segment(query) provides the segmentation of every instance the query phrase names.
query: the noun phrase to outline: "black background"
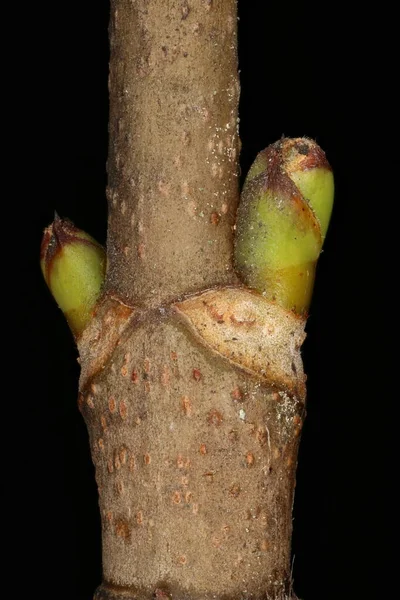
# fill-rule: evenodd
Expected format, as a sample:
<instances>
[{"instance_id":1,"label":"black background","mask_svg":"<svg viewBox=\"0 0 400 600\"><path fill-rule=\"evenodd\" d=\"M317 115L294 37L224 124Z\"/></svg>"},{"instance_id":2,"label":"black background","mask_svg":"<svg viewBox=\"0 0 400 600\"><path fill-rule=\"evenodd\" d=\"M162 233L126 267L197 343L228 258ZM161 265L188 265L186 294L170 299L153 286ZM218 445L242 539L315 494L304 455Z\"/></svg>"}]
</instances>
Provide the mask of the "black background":
<instances>
[{"instance_id":1,"label":"black background","mask_svg":"<svg viewBox=\"0 0 400 600\"><path fill-rule=\"evenodd\" d=\"M396 189L390 147L395 120L393 79L395 74L390 28L393 16L376 7L369 15L325 7L274 5L270 2L243 0L239 1L239 30L241 83L240 130L243 147L241 161L244 174L260 149L284 135L313 137L323 147L336 175L336 194L333 218L320 262L303 355L308 378L308 415L302 438L295 500L293 545L295 590L305 600L377 599L393 597L396 587L396 572L391 570L395 495L392 486L398 471L391 442L395 429L394 408L399 391L389 385L389 367L384 357L394 326L385 330L384 317L392 315L396 294L393 289L397 268L390 266L391 280L382 274L392 259L388 223L395 218ZM17 149L23 168L14 181L20 201L10 199L19 224L18 247L24 251L13 271L20 286L11 305L17 309L17 344L25 344L12 355L18 357L15 385L6 395L13 416L4 433L10 439L5 462L12 464L17 455L21 461L16 483L6 488L14 506L11 561L22 566L23 580L14 582L17 590L36 589L46 572L46 583L38 597L46 599L88 600L101 579L100 526L95 485L86 429L76 404L78 374L77 355L69 330L42 280L38 260L42 229L50 223L55 209L104 243L106 234L106 174L108 99L108 2L89 0L84 2L46 3L35 9L28 37L22 99L28 119Z\"/></svg>"}]
</instances>

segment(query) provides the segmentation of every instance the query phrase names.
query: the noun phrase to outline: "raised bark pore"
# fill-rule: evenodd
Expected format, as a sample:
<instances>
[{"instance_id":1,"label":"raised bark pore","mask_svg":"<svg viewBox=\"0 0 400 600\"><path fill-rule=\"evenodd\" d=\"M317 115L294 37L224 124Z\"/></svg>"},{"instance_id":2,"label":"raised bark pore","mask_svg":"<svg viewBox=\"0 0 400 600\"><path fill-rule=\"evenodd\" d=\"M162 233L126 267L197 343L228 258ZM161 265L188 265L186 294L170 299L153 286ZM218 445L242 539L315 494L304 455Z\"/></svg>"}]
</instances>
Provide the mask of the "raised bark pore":
<instances>
[{"instance_id":1,"label":"raised bark pore","mask_svg":"<svg viewBox=\"0 0 400 600\"><path fill-rule=\"evenodd\" d=\"M79 406L87 424L99 491L103 546L103 583L95 594L96 600L115 600L147 598L201 599L286 599L291 597L290 558L291 516L299 436L304 415L305 381L299 349L304 337L304 321L241 286L232 269L233 231L238 195L238 142L237 125L238 85L236 39L236 0L111 0L110 112L108 269L104 293L92 321L79 340L81 367Z\"/></svg>"}]
</instances>

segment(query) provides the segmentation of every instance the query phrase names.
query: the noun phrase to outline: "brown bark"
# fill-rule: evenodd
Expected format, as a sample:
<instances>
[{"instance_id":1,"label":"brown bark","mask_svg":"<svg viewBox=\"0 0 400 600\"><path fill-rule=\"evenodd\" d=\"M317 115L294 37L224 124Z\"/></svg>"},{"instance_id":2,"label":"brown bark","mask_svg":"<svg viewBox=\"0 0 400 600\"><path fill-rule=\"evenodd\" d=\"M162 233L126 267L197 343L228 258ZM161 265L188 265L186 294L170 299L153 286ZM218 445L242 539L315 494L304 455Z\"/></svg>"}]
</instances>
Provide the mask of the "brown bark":
<instances>
[{"instance_id":1,"label":"brown bark","mask_svg":"<svg viewBox=\"0 0 400 600\"><path fill-rule=\"evenodd\" d=\"M108 189L109 208L108 247L109 258L108 287L124 300L147 306L156 306L179 295L232 281L232 229L238 197L238 153L237 112L238 100L236 0L157 1L145 0L112 0L111 5L110 38L110 141L108 165L109 182Z\"/></svg>"},{"instance_id":2,"label":"brown bark","mask_svg":"<svg viewBox=\"0 0 400 600\"><path fill-rule=\"evenodd\" d=\"M103 545L103 583L94 596L98 600L117 600L139 598L251 598L286 599L291 597L290 561L291 516L298 442L304 413L305 385L299 349L303 340L304 322L237 284L232 265L232 231L238 194L236 0L196 0L188 1L113 0L111 17L109 197L108 270L105 292L94 318L80 340L81 373L79 405L88 427L99 492Z\"/></svg>"}]
</instances>

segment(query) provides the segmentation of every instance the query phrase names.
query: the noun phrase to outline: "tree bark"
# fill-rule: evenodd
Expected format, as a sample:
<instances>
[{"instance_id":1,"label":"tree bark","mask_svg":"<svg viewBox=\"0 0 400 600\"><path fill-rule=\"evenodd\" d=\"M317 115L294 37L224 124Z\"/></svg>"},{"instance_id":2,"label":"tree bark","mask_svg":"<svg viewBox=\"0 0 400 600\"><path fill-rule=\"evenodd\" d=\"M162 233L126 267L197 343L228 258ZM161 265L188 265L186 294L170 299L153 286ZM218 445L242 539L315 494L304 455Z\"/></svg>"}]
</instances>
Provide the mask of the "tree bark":
<instances>
[{"instance_id":1,"label":"tree bark","mask_svg":"<svg viewBox=\"0 0 400 600\"><path fill-rule=\"evenodd\" d=\"M109 268L106 288L125 300L143 306L158 306L179 296L218 284L231 283L234 277L232 267L232 230L238 198L238 152L237 113L239 90L237 67L236 0L210 1L206 0L184 1L112 0L111 5L110 38L110 140L108 166L109 183L108 188L109 210L108 238Z\"/></svg>"},{"instance_id":2,"label":"tree bark","mask_svg":"<svg viewBox=\"0 0 400 600\"><path fill-rule=\"evenodd\" d=\"M99 492L103 546L103 583L94 595L97 600L117 600L139 598L292 598L290 568L291 519L298 443L304 414L305 382L299 348L304 338L304 320L266 301L261 295L245 289L235 277L232 263L233 231L238 194L238 149L237 112L239 89L237 69L236 0L193 0L189 1L111 0L110 112L108 268L104 293L92 321L79 340L81 371L79 405L88 427Z\"/></svg>"}]
</instances>

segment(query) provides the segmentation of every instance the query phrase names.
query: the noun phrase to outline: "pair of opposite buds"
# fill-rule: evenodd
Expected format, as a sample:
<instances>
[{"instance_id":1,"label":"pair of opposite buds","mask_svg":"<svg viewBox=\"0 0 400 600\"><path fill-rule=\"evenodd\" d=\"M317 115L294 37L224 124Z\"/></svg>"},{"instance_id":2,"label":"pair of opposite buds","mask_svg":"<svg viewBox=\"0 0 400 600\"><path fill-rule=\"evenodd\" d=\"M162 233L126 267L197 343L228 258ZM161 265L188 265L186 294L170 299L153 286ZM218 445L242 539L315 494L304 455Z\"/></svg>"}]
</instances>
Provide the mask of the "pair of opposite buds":
<instances>
[{"instance_id":1,"label":"pair of opposite buds","mask_svg":"<svg viewBox=\"0 0 400 600\"><path fill-rule=\"evenodd\" d=\"M332 171L323 151L315 142L306 138L283 138L258 154L245 180L237 215L234 256L237 274L244 284L262 294L266 299L300 315L306 316L311 300L317 261L325 238L333 205L334 187ZM77 228L69 221L56 216L54 222L45 230L41 250L41 267L47 284L56 301L66 317L75 338L79 337L90 320L105 278L106 258L105 250L90 236Z\"/></svg>"}]
</instances>

